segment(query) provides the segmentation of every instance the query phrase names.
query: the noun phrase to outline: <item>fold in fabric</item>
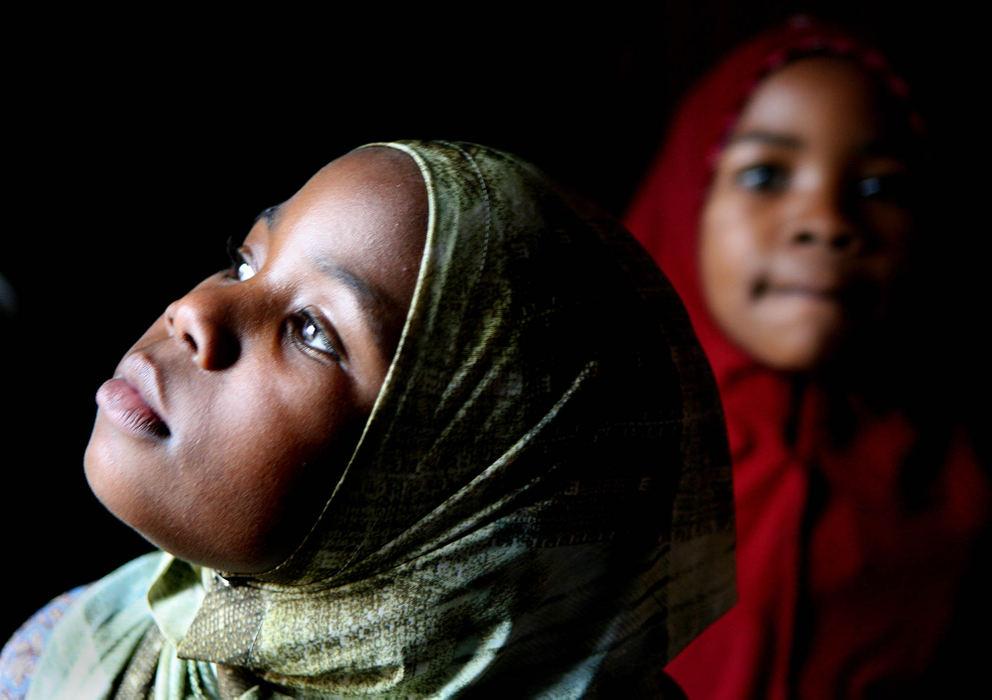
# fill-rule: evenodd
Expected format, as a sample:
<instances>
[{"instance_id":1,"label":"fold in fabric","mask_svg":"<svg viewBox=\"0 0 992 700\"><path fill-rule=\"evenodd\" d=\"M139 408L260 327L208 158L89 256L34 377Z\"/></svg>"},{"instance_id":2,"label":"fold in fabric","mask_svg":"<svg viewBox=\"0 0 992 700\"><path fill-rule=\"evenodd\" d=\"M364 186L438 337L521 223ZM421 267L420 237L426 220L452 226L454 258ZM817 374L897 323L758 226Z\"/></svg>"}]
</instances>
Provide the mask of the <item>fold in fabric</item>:
<instances>
[{"instance_id":1,"label":"fold in fabric","mask_svg":"<svg viewBox=\"0 0 992 700\"><path fill-rule=\"evenodd\" d=\"M264 689L326 696L447 696L576 697L636 688L734 602L733 523L729 460L716 386L679 300L656 266L618 223L561 192L532 166L508 154L466 143L402 142L370 145L401 150L414 158L426 182L430 205L427 241L413 301L396 355L362 437L312 530L287 562L264 574L249 577L197 572L183 562L165 561L157 577L143 573L163 641L157 653L190 660L182 671L159 662L153 675L186 674L212 663L240 669ZM194 696L187 681L175 694Z\"/></svg>"}]
</instances>

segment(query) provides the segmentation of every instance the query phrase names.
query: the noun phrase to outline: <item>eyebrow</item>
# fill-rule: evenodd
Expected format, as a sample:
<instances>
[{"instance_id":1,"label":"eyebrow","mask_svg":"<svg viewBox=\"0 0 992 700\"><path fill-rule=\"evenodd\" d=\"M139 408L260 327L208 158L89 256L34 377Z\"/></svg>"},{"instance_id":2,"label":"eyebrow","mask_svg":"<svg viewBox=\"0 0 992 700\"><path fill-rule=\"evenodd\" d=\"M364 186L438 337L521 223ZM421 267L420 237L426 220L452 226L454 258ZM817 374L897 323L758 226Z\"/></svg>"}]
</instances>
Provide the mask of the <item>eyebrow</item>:
<instances>
[{"instance_id":1,"label":"eyebrow","mask_svg":"<svg viewBox=\"0 0 992 700\"><path fill-rule=\"evenodd\" d=\"M253 223L257 223L259 221L264 219L267 226L270 230L276 226L281 213L282 205L278 204L267 207L254 218Z\"/></svg>"},{"instance_id":2,"label":"eyebrow","mask_svg":"<svg viewBox=\"0 0 992 700\"><path fill-rule=\"evenodd\" d=\"M391 358L398 344L400 334L407 311L406 307L377 287L370 284L347 268L325 259L317 258L313 263L321 273L341 282L352 292L364 312L374 336L376 344L385 359ZM283 203L267 207L255 217L254 223L264 220L270 234L275 229L282 214Z\"/></svg>"},{"instance_id":3,"label":"eyebrow","mask_svg":"<svg viewBox=\"0 0 992 700\"><path fill-rule=\"evenodd\" d=\"M870 156L889 157L897 159L904 159L908 158L911 148L905 141L898 138L881 138L870 142L862 149L864 154Z\"/></svg>"},{"instance_id":4,"label":"eyebrow","mask_svg":"<svg viewBox=\"0 0 992 700\"><path fill-rule=\"evenodd\" d=\"M802 138L788 134L756 129L733 136L727 143L727 146L735 145L742 142L755 142L788 149L800 149L804 147L805 143ZM905 143L893 138L884 138L874 140L864 145L861 149L862 155L901 158L906 158L905 154L908 149Z\"/></svg>"},{"instance_id":5,"label":"eyebrow","mask_svg":"<svg viewBox=\"0 0 992 700\"><path fill-rule=\"evenodd\" d=\"M369 283L345 267L331 261L318 259L315 264L322 273L344 284L353 294L364 311L378 346L384 358L389 359L395 351L407 309L395 299L376 286Z\"/></svg>"},{"instance_id":6,"label":"eyebrow","mask_svg":"<svg viewBox=\"0 0 992 700\"><path fill-rule=\"evenodd\" d=\"M743 142L755 142L775 146L794 149L804 146L801 138L787 134L773 132L761 130L751 130L732 136L728 142L728 146Z\"/></svg>"}]
</instances>

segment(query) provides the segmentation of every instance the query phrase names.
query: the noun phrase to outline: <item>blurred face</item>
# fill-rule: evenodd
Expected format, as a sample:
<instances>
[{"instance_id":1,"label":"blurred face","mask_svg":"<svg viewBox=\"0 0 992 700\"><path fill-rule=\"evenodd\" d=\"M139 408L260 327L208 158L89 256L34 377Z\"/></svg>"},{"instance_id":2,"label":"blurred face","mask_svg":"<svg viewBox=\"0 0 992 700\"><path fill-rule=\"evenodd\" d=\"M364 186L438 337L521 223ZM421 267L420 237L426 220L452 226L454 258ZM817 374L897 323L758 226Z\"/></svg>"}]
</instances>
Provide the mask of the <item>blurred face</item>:
<instances>
[{"instance_id":1,"label":"blurred face","mask_svg":"<svg viewBox=\"0 0 992 700\"><path fill-rule=\"evenodd\" d=\"M110 510L158 546L183 559L227 572L254 573L273 567L289 555L313 523L351 453L381 387L409 308L425 239L427 215L426 187L415 164L406 154L390 149L371 149L347 155L322 169L289 201L262 214L239 249L231 268L212 276L171 305L122 360L115 374L97 393L98 414L85 459L86 475L95 493Z\"/></svg>"},{"instance_id":2,"label":"blurred face","mask_svg":"<svg viewBox=\"0 0 992 700\"><path fill-rule=\"evenodd\" d=\"M871 82L855 65L839 59L819 57L799 60L770 75L754 92L720 157L701 221L700 242L701 280L706 301L715 320L734 342L766 366L788 371L814 370L885 313L887 300L905 260L912 220L905 199L909 166L888 143Z\"/></svg>"}]
</instances>

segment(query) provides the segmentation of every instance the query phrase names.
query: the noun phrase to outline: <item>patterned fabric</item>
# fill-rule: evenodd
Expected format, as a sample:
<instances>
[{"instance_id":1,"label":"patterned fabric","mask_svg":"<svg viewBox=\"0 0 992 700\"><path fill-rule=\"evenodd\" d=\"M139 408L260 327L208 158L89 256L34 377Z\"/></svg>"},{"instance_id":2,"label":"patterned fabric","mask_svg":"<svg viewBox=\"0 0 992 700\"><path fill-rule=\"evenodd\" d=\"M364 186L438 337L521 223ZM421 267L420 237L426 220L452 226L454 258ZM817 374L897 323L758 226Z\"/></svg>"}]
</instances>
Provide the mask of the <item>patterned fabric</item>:
<instances>
[{"instance_id":1,"label":"patterned fabric","mask_svg":"<svg viewBox=\"0 0 992 700\"><path fill-rule=\"evenodd\" d=\"M80 586L55 598L37 612L17 630L4 647L0 656L0 700L19 700L25 697L35 670L39 658L55 626L68 610L82 594L87 587Z\"/></svg>"},{"instance_id":2,"label":"patterned fabric","mask_svg":"<svg viewBox=\"0 0 992 700\"><path fill-rule=\"evenodd\" d=\"M199 697L225 684L247 697L283 692L313 697L628 697L662 692L661 666L733 602L733 529L728 456L716 388L680 302L657 268L619 224L562 193L532 166L509 155L472 144L406 142L379 145L409 153L426 180L430 206L427 242L413 301L396 355L359 443L312 530L290 558L272 571L252 577L221 576L169 558L137 564L100 588L42 663L49 693L74 678L162 698ZM148 603L158 630L150 633L150 618L131 615ZM72 647L93 650L81 659Z\"/></svg>"}]
</instances>

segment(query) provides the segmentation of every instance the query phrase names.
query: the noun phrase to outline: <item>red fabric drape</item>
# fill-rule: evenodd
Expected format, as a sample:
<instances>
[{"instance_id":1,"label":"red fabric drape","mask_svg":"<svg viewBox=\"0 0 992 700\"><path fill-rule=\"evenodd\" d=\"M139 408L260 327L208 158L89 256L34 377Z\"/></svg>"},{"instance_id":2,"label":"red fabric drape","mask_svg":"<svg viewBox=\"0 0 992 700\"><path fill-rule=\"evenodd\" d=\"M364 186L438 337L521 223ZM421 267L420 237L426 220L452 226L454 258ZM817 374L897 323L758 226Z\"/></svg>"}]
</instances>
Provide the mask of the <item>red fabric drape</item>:
<instances>
[{"instance_id":1,"label":"red fabric drape","mask_svg":"<svg viewBox=\"0 0 992 700\"><path fill-rule=\"evenodd\" d=\"M876 693L914 693L945 647L957 593L990 509L988 480L965 439L955 432L929 460L938 460L923 503L908 504L901 486L905 469L917 468L921 433L903 410L874 410L854 392L811 379L801 380L759 365L726 338L706 310L697 275L697 222L721 142L759 80L792 57L817 52L849 56L882 78L882 83L900 99L906 96L905 84L887 69L883 56L859 44L841 30L801 18L757 38L730 55L691 92L674 119L666 145L636 195L625 222L667 274L685 302L698 335L713 366L725 408L733 460L737 514L739 603L691 644L666 668L692 698L868 697ZM828 429L829 414L839 402L853 423L848 439L837 441Z\"/></svg>"}]
</instances>

